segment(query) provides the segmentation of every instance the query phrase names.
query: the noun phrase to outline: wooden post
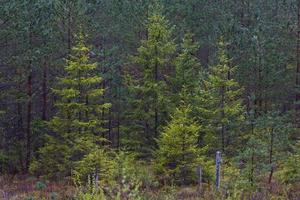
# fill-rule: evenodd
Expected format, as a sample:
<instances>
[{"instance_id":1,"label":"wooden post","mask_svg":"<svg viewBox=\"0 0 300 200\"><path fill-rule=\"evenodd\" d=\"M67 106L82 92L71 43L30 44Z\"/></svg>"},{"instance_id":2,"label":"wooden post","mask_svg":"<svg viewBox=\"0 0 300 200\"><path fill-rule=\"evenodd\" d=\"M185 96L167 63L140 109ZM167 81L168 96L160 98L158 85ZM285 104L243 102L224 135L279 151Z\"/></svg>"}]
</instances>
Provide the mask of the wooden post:
<instances>
[{"instance_id":1,"label":"wooden post","mask_svg":"<svg viewBox=\"0 0 300 200\"><path fill-rule=\"evenodd\" d=\"M99 177L98 172L98 168L97 166L95 171L95 175L94 179L95 178L94 186L97 190L98 188Z\"/></svg>"},{"instance_id":2,"label":"wooden post","mask_svg":"<svg viewBox=\"0 0 300 200\"><path fill-rule=\"evenodd\" d=\"M197 167L198 181L198 193L200 197L202 193L202 167L200 165Z\"/></svg>"},{"instance_id":3,"label":"wooden post","mask_svg":"<svg viewBox=\"0 0 300 200\"><path fill-rule=\"evenodd\" d=\"M220 181L221 177L220 179L221 164L221 153L222 152L218 151L216 153L216 186L218 190L220 187Z\"/></svg>"}]
</instances>

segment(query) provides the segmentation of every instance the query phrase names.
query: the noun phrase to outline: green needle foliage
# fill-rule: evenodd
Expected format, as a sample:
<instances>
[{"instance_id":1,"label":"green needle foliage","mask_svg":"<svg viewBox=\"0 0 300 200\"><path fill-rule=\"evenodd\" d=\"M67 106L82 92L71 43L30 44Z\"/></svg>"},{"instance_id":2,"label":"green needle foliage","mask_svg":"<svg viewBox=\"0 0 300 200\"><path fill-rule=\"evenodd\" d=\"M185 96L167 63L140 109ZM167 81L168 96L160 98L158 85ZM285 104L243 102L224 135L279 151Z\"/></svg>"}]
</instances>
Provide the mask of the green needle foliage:
<instances>
[{"instance_id":1,"label":"green needle foliage","mask_svg":"<svg viewBox=\"0 0 300 200\"><path fill-rule=\"evenodd\" d=\"M147 39L142 41L141 45L138 49L138 54L132 58L138 72L132 73L128 78L128 82L129 92L134 95L129 99L129 103L132 108L128 115L132 120L130 124L127 128L130 135L128 136L129 140L124 142L129 146L138 146L139 143L138 152L142 154L149 154L151 145L153 148L154 140L158 135L158 132L162 123L167 119L169 111L169 100L167 90L166 78L168 69L170 65L171 59L176 47L171 37L172 29L168 22L162 15L160 11L155 10L149 17L147 27ZM138 144L133 144L134 141Z\"/></svg>"},{"instance_id":2,"label":"green needle foliage","mask_svg":"<svg viewBox=\"0 0 300 200\"><path fill-rule=\"evenodd\" d=\"M196 166L202 163L203 159L201 159L201 152L206 150L205 148L201 149L198 148L197 143L198 133L201 128L196 122L190 115L191 111L191 107L183 98L181 105L177 108L172 116L170 121L163 131L161 135L158 140L158 144L159 148L156 152L156 156L155 165L156 169L159 174L163 174L165 179L177 183L186 184L191 182L195 178ZM183 91L185 93L187 92ZM183 94L185 96L187 95Z\"/></svg>"},{"instance_id":3,"label":"green needle foliage","mask_svg":"<svg viewBox=\"0 0 300 200\"><path fill-rule=\"evenodd\" d=\"M174 76L170 78L172 83L173 95L172 102L173 104L174 102L177 107L180 103L180 98L178 94L182 90L184 86L190 94L195 94L195 89L197 88L201 71L202 71L200 63L196 56L196 52L197 52L199 47L198 43L193 41L193 34L189 33L188 33L186 34L185 34L181 44L181 51L174 61L175 69L176 71ZM192 100L190 100L191 102L189 103L193 104Z\"/></svg>"},{"instance_id":4,"label":"green needle foliage","mask_svg":"<svg viewBox=\"0 0 300 200\"><path fill-rule=\"evenodd\" d=\"M279 169L279 174L291 175L288 171L294 167L288 164L290 163L285 161L287 160L285 152L291 147L290 138L294 130L288 118L288 115L282 115L277 112L270 112L262 116L261 116L252 122L252 130L249 134L249 139L243 146L242 150L239 154L238 159L241 171L241 180L240 187L244 189L257 189L264 178L268 177L268 182L271 183L274 175ZM282 162L286 162L287 165L286 168L282 166L283 170L280 168ZM298 158L296 157L291 157L291 159ZM288 180L294 180L292 178Z\"/></svg>"},{"instance_id":5,"label":"green needle foliage","mask_svg":"<svg viewBox=\"0 0 300 200\"><path fill-rule=\"evenodd\" d=\"M59 78L58 87L52 91L57 95L58 99L55 105L57 109L57 114L47 123L52 133L46 136L46 145L39 150L39 159L31 165L32 171L41 171L45 174L52 176L59 175L70 175L71 169L74 169L74 164L81 159L87 154L97 148L100 143L104 140L100 135L105 130L102 125L103 121L100 114L105 109L109 108L111 104L105 103L98 101L105 91L99 85L102 81L101 77L92 73L96 68L98 64L90 62L89 53L89 49L85 44L85 37L82 32L78 36L76 46L72 48L72 52L66 62L65 70L66 74L63 78Z\"/></svg>"},{"instance_id":6,"label":"green needle foliage","mask_svg":"<svg viewBox=\"0 0 300 200\"><path fill-rule=\"evenodd\" d=\"M203 87L200 91L199 100L200 104L198 110L205 115L201 118L206 121L205 128L208 134L205 135L206 140L214 150L221 149L225 153L234 153L237 145L238 145L237 140L241 126L240 126L244 120L244 107L242 103L241 95L243 90L239 85L238 82L233 79L233 74L235 67L230 66L230 61L226 53L223 39L221 39L219 43L219 48L218 65L211 67L211 75L210 73L207 80L203 85Z\"/></svg>"},{"instance_id":7,"label":"green needle foliage","mask_svg":"<svg viewBox=\"0 0 300 200\"><path fill-rule=\"evenodd\" d=\"M195 194L184 195L195 188L196 165L200 165L203 170L201 199L300 199L299 181L300 61L300 35L300 2L295 0L249 0L245 1L229 0L216 1L200 0L53 0L1 0L0 12L0 171L4 176L4 184L0 181L0 187L5 184L7 175L28 174L29 167L35 175L63 180L72 174L79 185L77 199L186 199ZM218 191L214 190L215 176L215 154L217 150L222 151L221 186ZM178 184L193 183L184 188L169 187L171 182ZM157 189L162 182L161 177L169 183L161 189ZM173 194L168 197L164 196L165 192ZM60 198L59 191L53 198ZM81 33L76 36L81 29L88 37ZM37 199L43 199L39 191ZM160 176L154 176L155 169ZM93 63L92 59L102 64Z\"/></svg>"}]
</instances>

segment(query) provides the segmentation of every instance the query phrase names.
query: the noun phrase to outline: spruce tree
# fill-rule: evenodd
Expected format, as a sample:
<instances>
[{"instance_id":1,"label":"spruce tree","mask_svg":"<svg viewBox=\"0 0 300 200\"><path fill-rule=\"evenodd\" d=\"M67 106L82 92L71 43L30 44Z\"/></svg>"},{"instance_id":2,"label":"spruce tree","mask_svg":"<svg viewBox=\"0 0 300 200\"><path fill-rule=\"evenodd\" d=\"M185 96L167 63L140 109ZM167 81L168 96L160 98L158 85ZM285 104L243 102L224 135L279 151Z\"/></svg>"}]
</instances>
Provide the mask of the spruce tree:
<instances>
[{"instance_id":1,"label":"spruce tree","mask_svg":"<svg viewBox=\"0 0 300 200\"><path fill-rule=\"evenodd\" d=\"M159 174L163 174L167 180L178 182L176 183L186 184L193 180L193 177L195 177L195 172L197 164L202 164L201 161L203 162L203 157L201 157L201 151L205 151L205 148L202 149L198 148L197 143L198 133L201 128L191 116L191 105L186 102L187 96L187 91L185 88L180 95L183 97L180 105L175 111L171 117L171 119L164 129L158 140L158 144L159 148L156 152L156 156L155 165L156 169Z\"/></svg>"},{"instance_id":2,"label":"spruce tree","mask_svg":"<svg viewBox=\"0 0 300 200\"><path fill-rule=\"evenodd\" d=\"M202 70L201 66L199 61L195 55L199 47L198 43L193 41L193 34L187 32L182 40L181 47L181 51L174 61L175 69L175 76L171 76L172 88L172 97L173 95L172 101L177 107L180 102L180 98L178 98L178 93L180 93L184 86L190 94L194 94L199 82L199 76ZM192 105L192 98L190 102ZM189 96L192 97L192 95Z\"/></svg>"},{"instance_id":3,"label":"spruce tree","mask_svg":"<svg viewBox=\"0 0 300 200\"><path fill-rule=\"evenodd\" d=\"M236 67L230 66L230 60L226 54L224 41L221 39L219 43L218 65L211 67L211 71L207 79L203 83L200 90L199 89L198 97L200 121L202 120L206 131L205 139L211 146L209 147L213 150L221 149L225 153L233 153L237 145L237 140L239 136L240 126L244 120L244 109L241 98L242 90L237 81L234 80L233 75L235 68Z\"/></svg>"},{"instance_id":4,"label":"spruce tree","mask_svg":"<svg viewBox=\"0 0 300 200\"><path fill-rule=\"evenodd\" d=\"M102 111L111 105L107 103L101 103L100 100L104 92L99 85L103 80L100 76L92 74L98 64L90 62L89 54L90 50L85 43L85 35L81 33L77 37L77 42L71 53L66 61L65 69L66 73L64 77L58 79L58 87L53 89L53 93L57 96L58 100L55 104L57 111L54 117L49 121L48 125L51 132L45 139L47 144L39 150L39 158L31 166L32 171L41 171L45 174L52 176L59 175L69 175L71 170L74 169L74 164L90 152L98 148L98 146L103 139L100 135L105 129L102 128L103 121L99 120Z\"/></svg>"},{"instance_id":5,"label":"spruce tree","mask_svg":"<svg viewBox=\"0 0 300 200\"><path fill-rule=\"evenodd\" d=\"M138 69L134 75L128 76L128 87L129 91L132 95L129 99L129 103L131 107L127 116L132 120L127 130L131 134L127 136L128 140L124 143L132 148L136 147L140 153L149 153L149 150L153 148L154 140L157 136L161 125L167 118L169 111L169 100L167 92L166 76L169 72L170 61L175 49L175 45L171 37L172 29L168 22L162 15L159 7L155 7L153 12L148 19L147 30L147 39L142 41L141 45L138 49L138 55L133 57L133 63Z\"/></svg>"}]
</instances>

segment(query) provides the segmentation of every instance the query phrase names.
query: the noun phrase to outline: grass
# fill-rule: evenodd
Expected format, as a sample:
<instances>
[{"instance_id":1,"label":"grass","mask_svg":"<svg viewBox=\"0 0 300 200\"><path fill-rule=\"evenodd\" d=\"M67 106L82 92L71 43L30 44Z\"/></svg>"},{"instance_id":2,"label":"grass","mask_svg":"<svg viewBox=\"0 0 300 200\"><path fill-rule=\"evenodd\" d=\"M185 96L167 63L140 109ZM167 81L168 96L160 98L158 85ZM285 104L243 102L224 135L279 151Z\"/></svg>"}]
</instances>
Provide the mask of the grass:
<instances>
[{"instance_id":1,"label":"grass","mask_svg":"<svg viewBox=\"0 0 300 200\"><path fill-rule=\"evenodd\" d=\"M141 200L193 200L200 199L207 200L230 199L253 199L257 200L280 199L285 199L296 200L300 199L300 183L287 187L274 182L270 190L270 185L264 185L259 192L253 193L243 193L237 198L226 198L226 192L223 193L217 192L213 186L205 183L202 186L202 192L199 191L197 186L179 187L173 187L169 186L162 188L144 188L139 196L142 196ZM43 181L43 180L27 175L12 176L6 175L4 176L0 176L0 199L3 200L75 200L74 195L78 192L78 188L75 187L70 180L66 179L62 181L56 182ZM121 200L137 200L128 197L125 193L121 195ZM115 196L109 199L115 199Z\"/></svg>"},{"instance_id":2,"label":"grass","mask_svg":"<svg viewBox=\"0 0 300 200\"><path fill-rule=\"evenodd\" d=\"M73 195L75 191L75 187L72 186L68 181L60 182L51 182L47 181L39 180L37 178L25 175L14 176L10 176L0 176L0 199L7 200L27 200L35 199L33 200L54 199L70 199Z\"/></svg>"}]
</instances>

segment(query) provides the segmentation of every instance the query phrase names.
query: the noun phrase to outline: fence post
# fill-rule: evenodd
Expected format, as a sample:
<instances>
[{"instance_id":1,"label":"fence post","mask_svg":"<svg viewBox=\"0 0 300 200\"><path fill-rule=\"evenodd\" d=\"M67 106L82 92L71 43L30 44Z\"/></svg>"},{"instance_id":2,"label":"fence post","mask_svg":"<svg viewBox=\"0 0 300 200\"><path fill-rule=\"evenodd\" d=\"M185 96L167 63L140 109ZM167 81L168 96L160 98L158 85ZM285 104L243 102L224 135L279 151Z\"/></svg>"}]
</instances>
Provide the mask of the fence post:
<instances>
[{"instance_id":1,"label":"fence post","mask_svg":"<svg viewBox=\"0 0 300 200\"><path fill-rule=\"evenodd\" d=\"M220 187L220 182L221 176L220 178L221 164L221 153L222 152L218 151L216 153L216 186L218 190Z\"/></svg>"},{"instance_id":2,"label":"fence post","mask_svg":"<svg viewBox=\"0 0 300 200\"><path fill-rule=\"evenodd\" d=\"M199 197L202 193L202 168L200 165L197 167L198 181L198 191Z\"/></svg>"}]
</instances>

